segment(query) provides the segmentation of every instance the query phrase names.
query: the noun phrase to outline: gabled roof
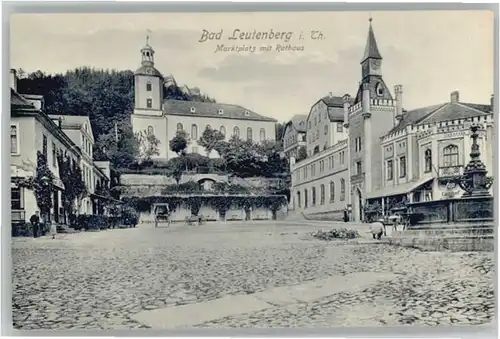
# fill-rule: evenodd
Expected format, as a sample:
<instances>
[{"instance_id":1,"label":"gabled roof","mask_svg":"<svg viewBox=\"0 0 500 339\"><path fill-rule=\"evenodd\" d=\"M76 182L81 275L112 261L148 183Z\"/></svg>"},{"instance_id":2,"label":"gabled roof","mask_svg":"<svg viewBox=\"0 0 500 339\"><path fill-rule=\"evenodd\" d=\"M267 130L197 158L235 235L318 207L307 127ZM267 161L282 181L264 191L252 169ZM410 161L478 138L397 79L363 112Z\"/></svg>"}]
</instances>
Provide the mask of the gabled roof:
<instances>
[{"instance_id":1,"label":"gabled roof","mask_svg":"<svg viewBox=\"0 0 500 339\"><path fill-rule=\"evenodd\" d=\"M203 102L187 101L167 99L168 100L164 100L163 110L165 114L191 116L234 119L243 120L266 121L275 122L278 120L263 116L241 106L231 104L213 103ZM194 112L192 112L192 108L194 108Z\"/></svg>"},{"instance_id":2,"label":"gabled roof","mask_svg":"<svg viewBox=\"0 0 500 339\"><path fill-rule=\"evenodd\" d=\"M382 57L378 49L371 22L372 20L370 17L370 23L367 41L363 58L361 62L361 63L367 59L369 58L378 59L382 59Z\"/></svg>"},{"instance_id":3,"label":"gabled roof","mask_svg":"<svg viewBox=\"0 0 500 339\"><path fill-rule=\"evenodd\" d=\"M79 129L86 125L88 129L87 132L92 138L94 138L92 129L89 117L87 116L62 115L52 115L52 114L48 116L54 121L59 121L60 118L61 120L61 128L75 128Z\"/></svg>"},{"instance_id":4,"label":"gabled roof","mask_svg":"<svg viewBox=\"0 0 500 339\"><path fill-rule=\"evenodd\" d=\"M463 119L491 114L492 112L491 106L480 104L474 104L455 102L449 102L447 103L439 104L416 109L406 112L402 120L392 129L386 134L388 135L400 131L411 125L427 124L431 124L458 119Z\"/></svg>"}]
</instances>

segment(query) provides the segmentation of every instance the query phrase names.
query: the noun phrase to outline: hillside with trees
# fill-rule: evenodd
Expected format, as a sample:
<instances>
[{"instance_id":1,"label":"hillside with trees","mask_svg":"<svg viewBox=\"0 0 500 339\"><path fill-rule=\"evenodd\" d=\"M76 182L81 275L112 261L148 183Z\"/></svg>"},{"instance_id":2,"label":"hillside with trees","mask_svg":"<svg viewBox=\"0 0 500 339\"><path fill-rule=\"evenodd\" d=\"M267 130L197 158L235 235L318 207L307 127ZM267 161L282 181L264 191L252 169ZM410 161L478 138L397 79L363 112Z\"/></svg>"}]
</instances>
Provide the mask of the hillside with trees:
<instances>
[{"instance_id":1,"label":"hillside with trees","mask_svg":"<svg viewBox=\"0 0 500 339\"><path fill-rule=\"evenodd\" d=\"M110 160L115 168L140 170L148 168L167 168L176 176L187 170L202 167L222 170L243 176L271 176L275 174L288 171L288 164L278 156L282 150L281 140L284 124L276 124L276 132L277 142L266 142L261 145L255 143L234 138L227 143L217 130L205 130L198 141L208 154L213 150L221 154L221 159L214 160L202 155L186 153L189 136L185 131L169 140L169 148L180 155L179 159L164 165L150 160L158 153L159 142L154 136L148 135L147 131L133 134L129 117L133 113L134 95L134 73L129 71L104 70L82 67L59 74L51 75L38 71L28 74L18 69L18 93L43 95L45 102L45 111L49 114L74 115L89 115L95 139L94 154L95 160ZM176 85L164 89L164 97L168 99L207 102L215 102L215 100L203 94L191 95Z\"/></svg>"}]
</instances>

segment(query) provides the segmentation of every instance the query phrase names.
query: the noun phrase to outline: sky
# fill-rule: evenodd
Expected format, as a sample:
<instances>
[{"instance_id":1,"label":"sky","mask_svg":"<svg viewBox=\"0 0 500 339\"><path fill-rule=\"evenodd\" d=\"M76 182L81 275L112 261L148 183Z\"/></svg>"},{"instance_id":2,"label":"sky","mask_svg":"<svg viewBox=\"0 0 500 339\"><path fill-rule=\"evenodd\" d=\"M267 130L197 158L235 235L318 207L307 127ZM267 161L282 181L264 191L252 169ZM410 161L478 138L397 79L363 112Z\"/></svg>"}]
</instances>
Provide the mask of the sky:
<instances>
[{"instance_id":1,"label":"sky","mask_svg":"<svg viewBox=\"0 0 500 339\"><path fill-rule=\"evenodd\" d=\"M368 32L370 15L379 50L383 58L382 71L384 80L394 95L393 86L399 84L403 85L403 105L407 110L449 101L451 91L459 90L462 102L488 103L494 88L494 15L488 11L394 11L390 12L287 12L206 13L60 14L15 14L11 16L11 68L22 68L26 73L38 70L48 73L58 73L81 66L132 71L140 67L141 58L140 49L146 44L146 34L150 35L149 43L155 49L155 67L164 75L173 75L178 83L200 88L202 92L222 103L238 104L263 115L286 121L296 114L308 114L311 107L317 100L330 93L337 96L345 94L355 95L361 76L361 63ZM276 40L228 40L235 29L247 32L292 32L293 36L288 42ZM256 52L215 52L218 43L227 46L256 46ZM223 31L221 40L199 41L204 29L213 33ZM284 45L303 46L300 51L275 51L276 44ZM322 39L311 39L311 31L322 31ZM259 47L272 44L272 51L260 52Z\"/></svg>"}]
</instances>

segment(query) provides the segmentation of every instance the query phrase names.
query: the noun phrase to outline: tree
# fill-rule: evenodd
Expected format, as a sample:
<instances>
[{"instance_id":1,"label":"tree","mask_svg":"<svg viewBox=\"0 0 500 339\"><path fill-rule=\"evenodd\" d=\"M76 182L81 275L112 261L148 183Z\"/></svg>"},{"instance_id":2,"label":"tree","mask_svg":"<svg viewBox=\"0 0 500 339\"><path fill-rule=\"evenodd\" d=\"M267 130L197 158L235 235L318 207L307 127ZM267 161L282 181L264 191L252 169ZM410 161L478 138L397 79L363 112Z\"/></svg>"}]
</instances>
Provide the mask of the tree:
<instances>
[{"instance_id":1,"label":"tree","mask_svg":"<svg viewBox=\"0 0 500 339\"><path fill-rule=\"evenodd\" d=\"M59 173L59 176L64 185L65 189L62 193L62 202L65 215L70 215L75 214L75 202L78 207L79 212L81 201L87 194L87 189L83 178L81 169L77 161L73 160L59 151L57 157Z\"/></svg>"},{"instance_id":2,"label":"tree","mask_svg":"<svg viewBox=\"0 0 500 339\"><path fill-rule=\"evenodd\" d=\"M140 163L151 160L152 156L159 155L159 147L160 141L156 138L154 134L147 131L143 131L136 133L135 137L139 148L139 153L138 157Z\"/></svg>"},{"instance_id":3,"label":"tree","mask_svg":"<svg viewBox=\"0 0 500 339\"><path fill-rule=\"evenodd\" d=\"M53 206L52 196L53 188L53 183L55 178L53 174L50 170L47 164L47 160L45 156L42 152L38 151L37 154L37 163L36 172L33 181L33 187L36 201L39 209L42 215L48 220L48 216L50 216L50 211Z\"/></svg>"},{"instance_id":4,"label":"tree","mask_svg":"<svg viewBox=\"0 0 500 339\"><path fill-rule=\"evenodd\" d=\"M88 194L87 188L83 179L83 175L82 170L80 166L77 162L72 162L72 169L71 174L72 182L71 187L72 195L76 201L77 205L77 213L79 213L82 201Z\"/></svg>"},{"instance_id":5,"label":"tree","mask_svg":"<svg viewBox=\"0 0 500 339\"><path fill-rule=\"evenodd\" d=\"M224 140L225 136L219 131L211 128L207 126L202 134L201 138L199 139L198 144L205 148L208 157L210 155L211 151L215 149L218 143Z\"/></svg>"},{"instance_id":6,"label":"tree","mask_svg":"<svg viewBox=\"0 0 500 339\"><path fill-rule=\"evenodd\" d=\"M188 143L188 136L186 132L182 130L178 130L175 137L171 140L170 139L169 146L170 150L171 150L179 155L187 153L186 152L186 151Z\"/></svg>"},{"instance_id":7,"label":"tree","mask_svg":"<svg viewBox=\"0 0 500 339\"><path fill-rule=\"evenodd\" d=\"M275 136L277 142L282 143L282 140L284 135L286 124L287 123L276 123L275 128Z\"/></svg>"},{"instance_id":8,"label":"tree","mask_svg":"<svg viewBox=\"0 0 500 339\"><path fill-rule=\"evenodd\" d=\"M186 161L184 156L181 156L170 159L167 164L167 175L171 177L175 180L177 184L179 184L182 177L182 175L185 171L186 169Z\"/></svg>"}]
</instances>

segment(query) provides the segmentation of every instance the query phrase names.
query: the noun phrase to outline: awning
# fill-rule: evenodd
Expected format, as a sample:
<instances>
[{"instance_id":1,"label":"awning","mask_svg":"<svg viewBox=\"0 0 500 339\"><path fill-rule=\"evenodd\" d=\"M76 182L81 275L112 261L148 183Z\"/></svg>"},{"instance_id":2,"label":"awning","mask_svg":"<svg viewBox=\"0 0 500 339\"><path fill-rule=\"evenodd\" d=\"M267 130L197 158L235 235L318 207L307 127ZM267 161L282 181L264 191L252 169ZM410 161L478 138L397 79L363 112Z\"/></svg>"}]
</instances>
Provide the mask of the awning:
<instances>
[{"instance_id":1,"label":"awning","mask_svg":"<svg viewBox=\"0 0 500 339\"><path fill-rule=\"evenodd\" d=\"M377 191L371 192L366 194L366 199L370 199L384 197L400 195L405 194L411 192L415 190L421 186L435 179L433 178L426 178L418 181L414 181L394 186L385 188Z\"/></svg>"}]
</instances>

